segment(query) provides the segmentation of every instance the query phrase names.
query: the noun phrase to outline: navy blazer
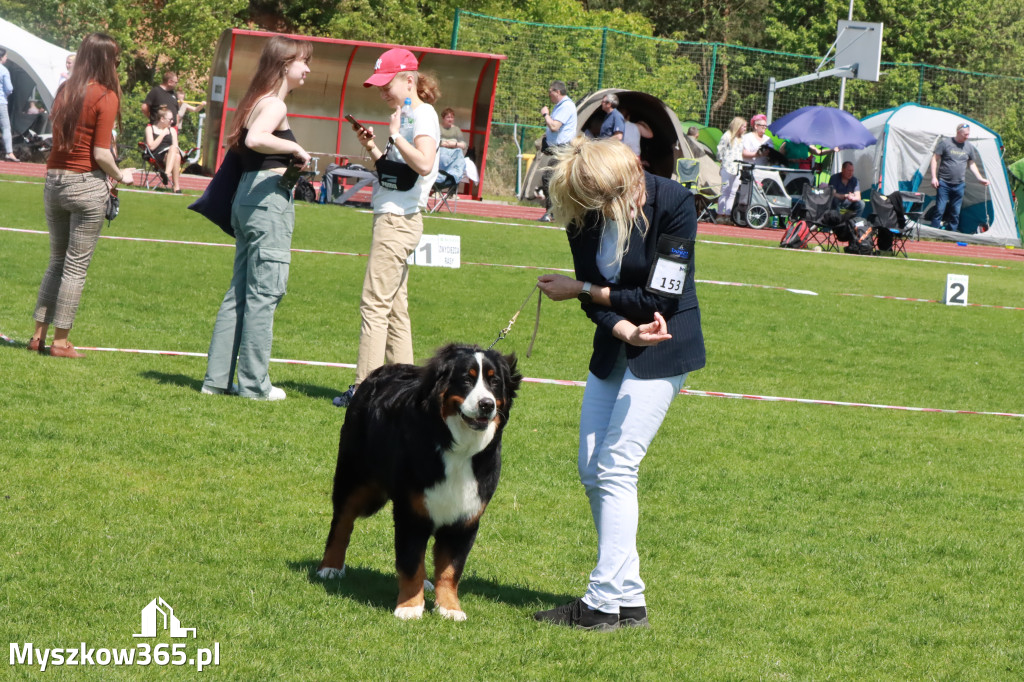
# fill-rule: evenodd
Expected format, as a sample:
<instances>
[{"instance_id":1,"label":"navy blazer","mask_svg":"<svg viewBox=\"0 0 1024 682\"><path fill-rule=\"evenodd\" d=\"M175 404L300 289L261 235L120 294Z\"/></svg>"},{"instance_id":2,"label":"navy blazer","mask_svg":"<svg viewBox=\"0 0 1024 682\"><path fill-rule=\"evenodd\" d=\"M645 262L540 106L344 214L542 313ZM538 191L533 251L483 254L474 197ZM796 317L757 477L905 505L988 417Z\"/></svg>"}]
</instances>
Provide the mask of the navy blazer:
<instances>
[{"instance_id":1,"label":"navy blazer","mask_svg":"<svg viewBox=\"0 0 1024 682\"><path fill-rule=\"evenodd\" d=\"M571 225L568 232L577 280L610 287L611 305L580 304L596 326L589 369L597 378L607 379L624 345L629 369L637 378L648 379L669 377L702 368L705 364L705 351L694 279L695 265L691 265L686 276L682 298L670 297L646 289L648 278L655 261L659 237L666 235L681 239L696 240L697 222L693 194L674 181L645 173L647 196L643 209L649 223L646 236L640 236L641 223L634 223L628 249L624 252L617 284L609 283L599 271L596 258L601 239L601 221L598 212L587 213L582 231ZM653 346L640 347L627 344L613 336L612 327L623 318L637 325L653 322L655 310L663 314L672 338Z\"/></svg>"}]
</instances>

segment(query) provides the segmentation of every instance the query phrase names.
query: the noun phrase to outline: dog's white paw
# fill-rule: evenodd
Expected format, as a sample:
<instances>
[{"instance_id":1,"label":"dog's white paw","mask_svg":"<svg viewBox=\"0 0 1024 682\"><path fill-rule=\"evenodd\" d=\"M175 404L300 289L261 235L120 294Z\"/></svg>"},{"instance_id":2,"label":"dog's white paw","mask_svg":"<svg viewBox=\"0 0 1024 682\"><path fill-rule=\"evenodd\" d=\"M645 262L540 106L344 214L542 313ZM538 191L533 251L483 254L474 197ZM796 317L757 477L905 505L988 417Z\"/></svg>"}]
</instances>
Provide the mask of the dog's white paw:
<instances>
[{"instance_id":1,"label":"dog's white paw","mask_svg":"<svg viewBox=\"0 0 1024 682\"><path fill-rule=\"evenodd\" d=\"M317 570L317 576L323 580L341 579L345 574L345 565L339 569L338 568L328 567Z\"/></svg>"},{"instance_id":2,"label":"dog's white paw","mask_svg":"<svg viewBox=\"0 0 1024 682\"><path fill-rule=\"evenodd\" d=\"M439 605L437 608L438 613L444 618L458 622L466 621L467 617L466 613L460 610L451 610Z\"/></svg>"},{"instance_id":3,"label":"dog's white paw","mask_svg":"<svg viewBox=\"0 0 1024 682\"><path fill-rule=\"evenodd\" d=\"M424 580L424 590L432 592L435 591L435 587L433 583L432 582L428 580Z\"/></svg>"},{"instance_id":4,"label":"dog's white paw","mask_svg":"<svg viewBox=\"0 0 1024 682\"><path fill-rule=\"evenodd\" d=\"M421 619L424 611L424 604L412 607L399 607L395 609L394 614L398 619L407 620Z\"/></svg>"}]
</instances>

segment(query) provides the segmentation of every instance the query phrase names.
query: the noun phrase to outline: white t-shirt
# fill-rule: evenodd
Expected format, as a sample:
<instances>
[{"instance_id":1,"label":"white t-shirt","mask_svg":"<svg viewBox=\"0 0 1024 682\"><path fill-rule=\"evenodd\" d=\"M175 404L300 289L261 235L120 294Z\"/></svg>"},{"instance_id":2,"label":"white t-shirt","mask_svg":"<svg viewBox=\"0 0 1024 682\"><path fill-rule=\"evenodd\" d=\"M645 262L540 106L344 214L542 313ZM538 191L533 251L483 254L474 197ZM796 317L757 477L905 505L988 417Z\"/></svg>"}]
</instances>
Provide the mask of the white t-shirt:
<instances>
[{"instance_id":1,"label":"white t-shirt","mask_svg":"<svg viewBox=\"0 0 1024 682\"><path fill-rule=\"evenodd\" d=\"M385 213L401 215L413 215L426 207L428 196L438 174L439 156L436 152L440 139L440 125L438 115L432 106L423 102L413 112L413 125L401 127L400 135L413 145L416 137L426 134L433 140L432 144L435 149L435 157L431 171L427 176L419 176L414 186L409 190L404 192L387 189L376 185L371 201L374 213ZM405 162L397 148L393 146L387 157L389 160Z\"/></svg>"},{"instance_id":2,"label":"white t-shirt","mask_svg":"<svg viewBox=\"0 0 1024 682\"><path fill-rule=\"evenodd\" d=\"M770 147L774 148L772 140L766 135L762 137L758 137L756 132L751 131L742 136L743 151L750 152L757 152L762 145L766 144ZM769 160L767 155L760 155L753 158L745 158L741 160L758 165L768 165Z\"/></svg>"}]
</instances>

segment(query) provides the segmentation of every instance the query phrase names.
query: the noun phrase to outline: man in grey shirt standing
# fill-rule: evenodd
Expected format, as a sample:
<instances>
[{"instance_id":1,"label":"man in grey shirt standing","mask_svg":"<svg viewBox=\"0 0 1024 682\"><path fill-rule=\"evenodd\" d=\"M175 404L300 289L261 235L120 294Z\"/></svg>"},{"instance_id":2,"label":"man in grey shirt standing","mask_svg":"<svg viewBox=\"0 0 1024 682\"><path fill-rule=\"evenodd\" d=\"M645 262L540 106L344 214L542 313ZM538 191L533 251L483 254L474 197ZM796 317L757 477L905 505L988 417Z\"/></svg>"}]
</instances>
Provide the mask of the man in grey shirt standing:
<instances>
[{"instance_id":1,"label":"man in grey shirt standing","mask_svg":"<svg viewBox=\"0 0 1024 682\"><path fill-rule=\"evenodd\" d=\"M964 195L966 171L969 167L980 183L987 186L990 182L980 174L977 164L979 157L976 149L968 140L970 129L969 123L963 122L957 125L955 138L942 137L936 145L930 166L933 187L937 189L936 212L931 225L935 228L941 230L941 221L948 216L947 222L949 231L958 231L961 207Z\"/></svg>"}]
</instances>

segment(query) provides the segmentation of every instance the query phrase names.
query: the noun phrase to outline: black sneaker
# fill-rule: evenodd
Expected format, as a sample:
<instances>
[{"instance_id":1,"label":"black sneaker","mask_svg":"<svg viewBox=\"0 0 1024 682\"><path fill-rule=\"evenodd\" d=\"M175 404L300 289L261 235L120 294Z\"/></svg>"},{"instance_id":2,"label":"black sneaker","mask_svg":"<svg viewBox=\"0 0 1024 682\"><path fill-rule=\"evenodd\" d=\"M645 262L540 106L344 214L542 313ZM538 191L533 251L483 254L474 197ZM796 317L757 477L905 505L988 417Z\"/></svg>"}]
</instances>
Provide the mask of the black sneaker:
<instances>
[{"instance_id":1,"label":"black sneaker","mask_svg":"<svg viewBox=\"0 0 1024 682\"><path fill-rule=\"evenodd\" d=\"M335 407L348 407L353 399L355 391L355 385L350 385L346 391L341 395L334 398L332 402Z\"/></svg>"},{"instance_id":2,"label":"black sneaker","mask_svg":"<svg viewBox=\"0 0 1024 682\"><path fill-rule=\"evenodd\" d=\"M537 621L589 630L610 631L617 629L620 624L619 616L615 614L610 614L589 608L580 598L564 605L550 610L535 613L534 617Z\"/></svg>"},{"instance_id":3,"label":"black sneaker","mask_svg":"<svg viewBox=\"0 0 1024 682\"><path fill-rule=\"evenodd\" d=\"M642 606L640 607L620 607L620 611L618 615L618 625L621 627L636 627L645 628L650 627L648 619L646 607Z\"/></svg>"}]
</instances>

